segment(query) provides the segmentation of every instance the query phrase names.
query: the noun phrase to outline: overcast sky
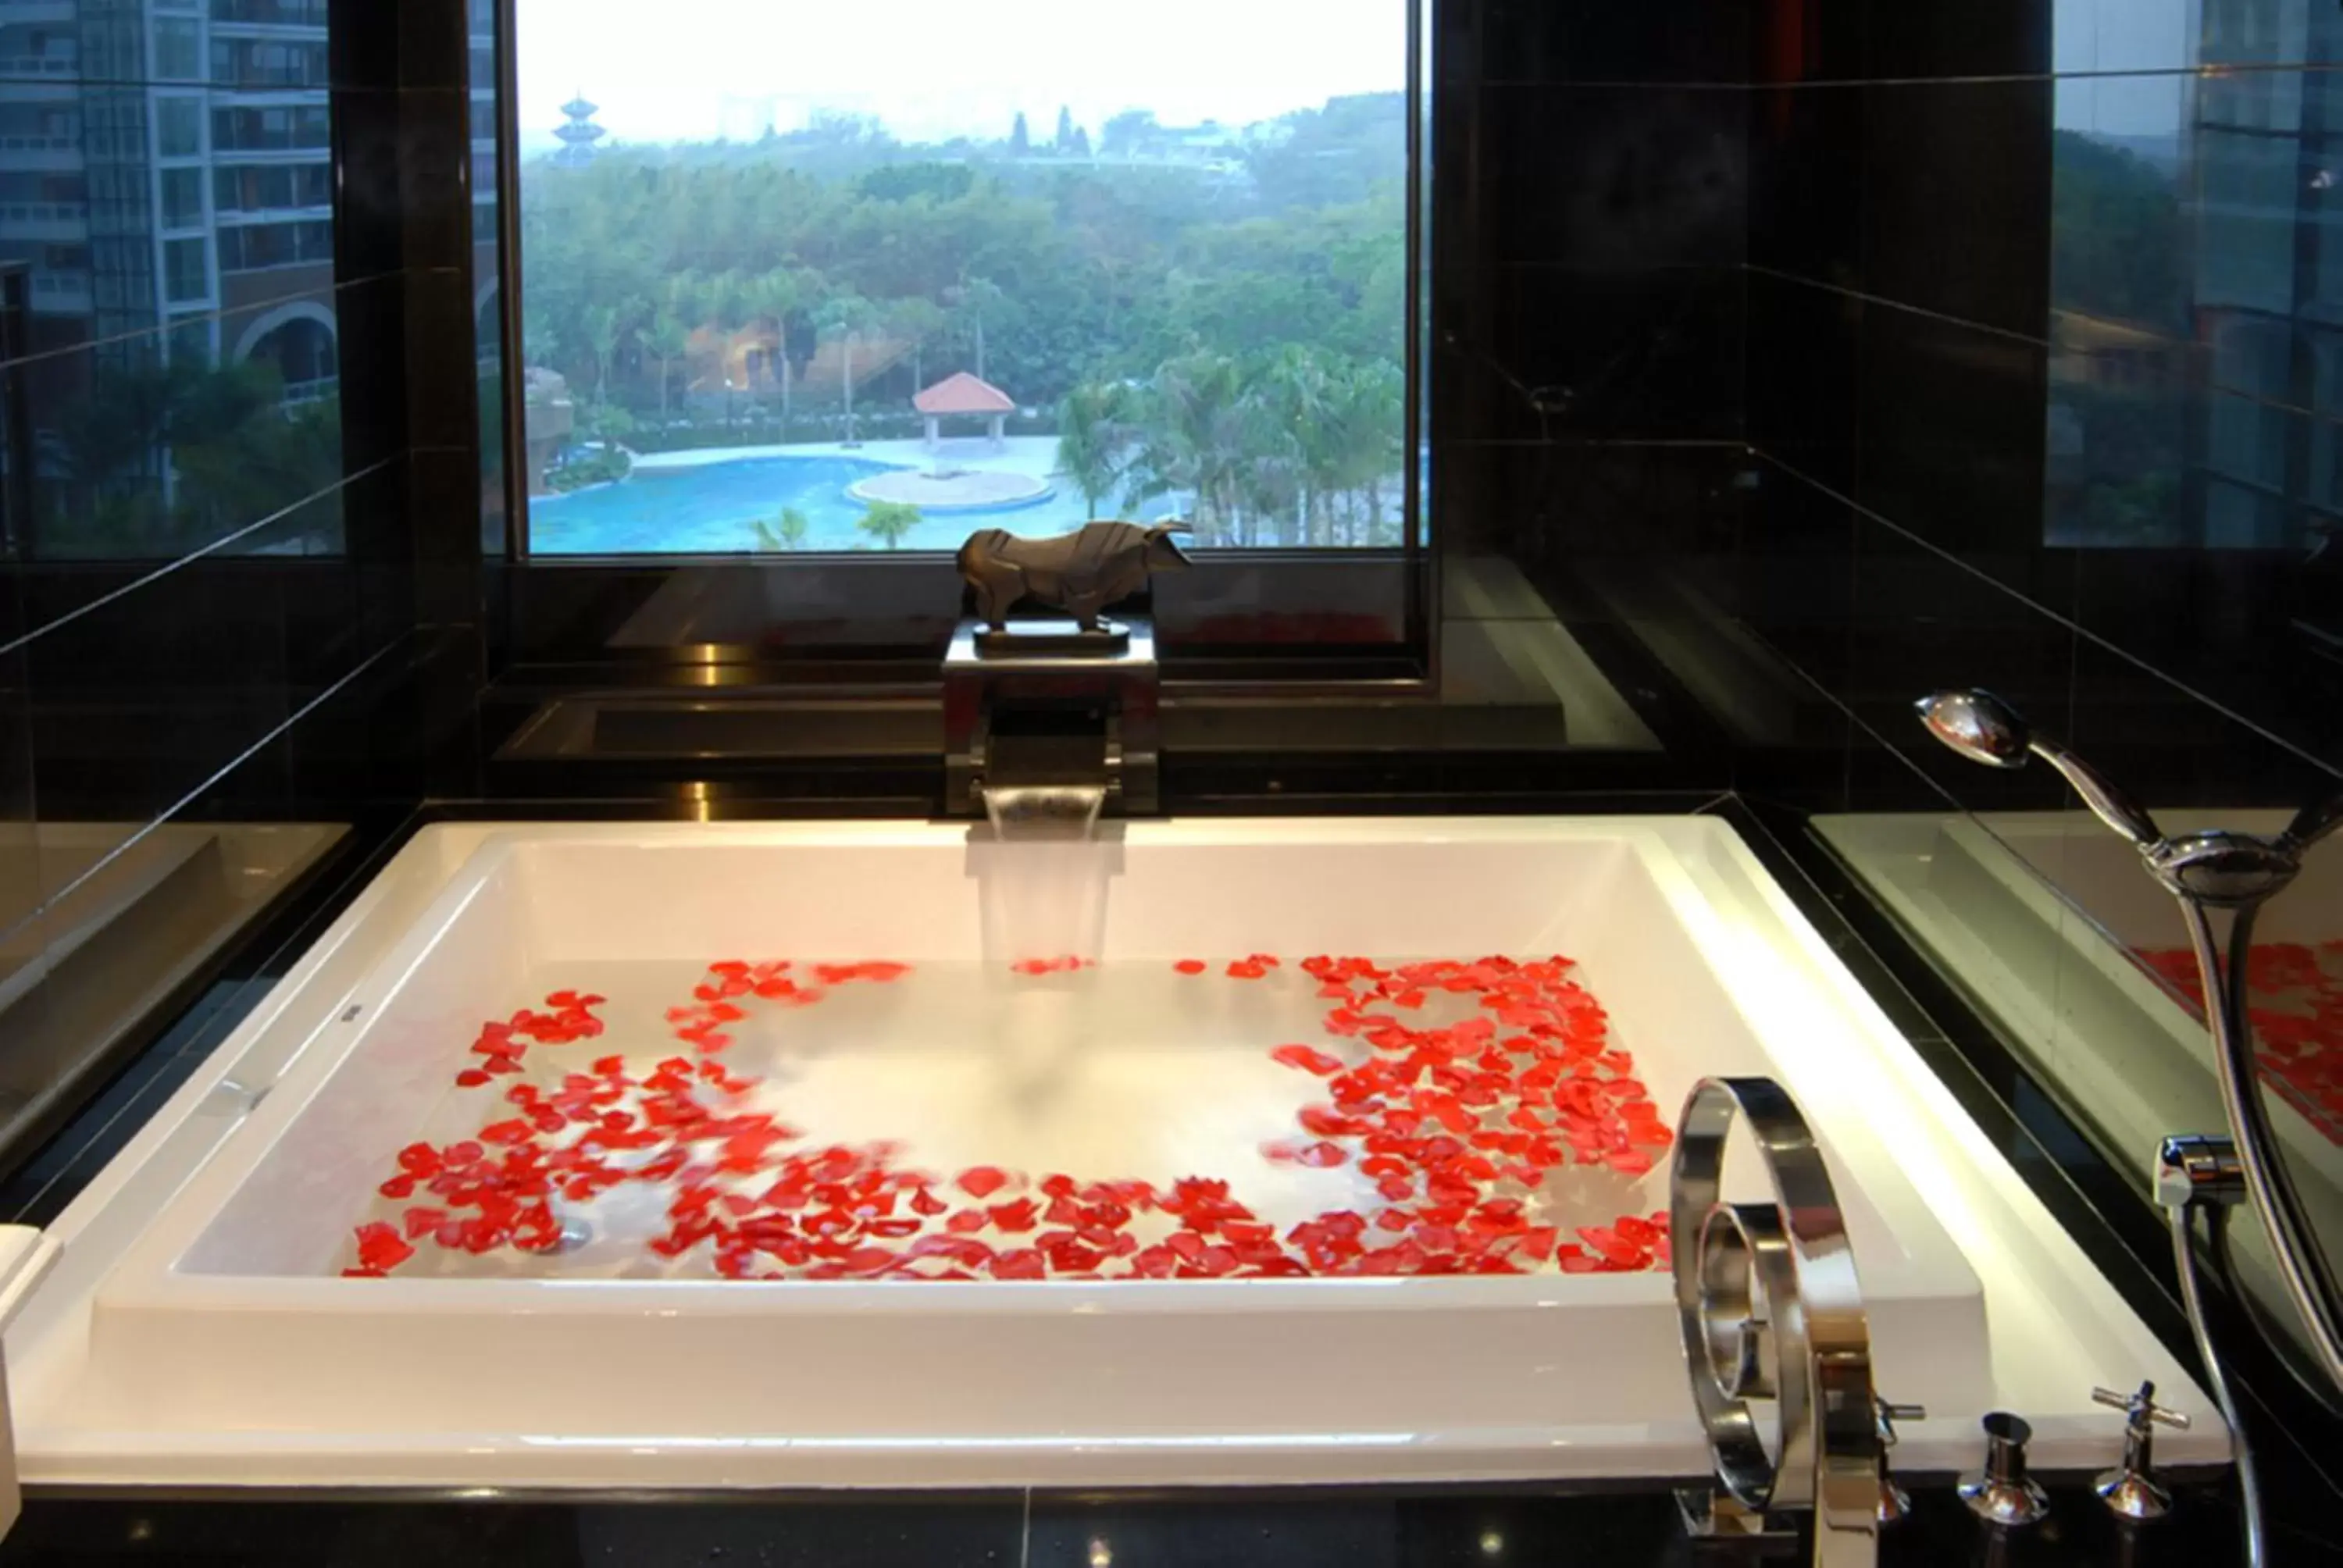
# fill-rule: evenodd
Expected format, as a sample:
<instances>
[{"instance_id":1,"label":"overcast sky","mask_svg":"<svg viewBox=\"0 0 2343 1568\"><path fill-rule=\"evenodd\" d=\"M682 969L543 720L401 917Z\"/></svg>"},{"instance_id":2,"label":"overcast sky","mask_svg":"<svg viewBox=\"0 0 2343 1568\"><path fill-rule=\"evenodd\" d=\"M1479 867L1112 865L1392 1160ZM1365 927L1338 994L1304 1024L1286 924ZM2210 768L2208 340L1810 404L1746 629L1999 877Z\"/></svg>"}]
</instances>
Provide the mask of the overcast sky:
<instances>
[{"instance_id":1,"label":"overcast sky","mask_svg":"<svg viewBox=\"0 0 2343 1568\"><path fill-rule=\"evenodd\" d=\"M1397 90L1406 80L1405 0L518 0L520 111L527 143L548 146L562 104L580 91L603 107L598 120L615 138L646 143L761 132L768 95L779 130L796 127L817 107L875 115L904 140L1006 136L1016 113L1024 110L1038 140L1052 134L1061 104L1095 136L1103 119L1127 106L1151 107L1166 123L1252 122L1352 93Z\"/></svg>"},{"instance_id":2,"label":"overcast sky","mask_svg":"<svg viewBox=\"0 0 2343 1568\"><path fill-rule=\"evenodd\" d=\"M800 126L817 106L875 115L906 140L1002 136L1021 108L1039 138L1050 135L1061 103L1091 132L1120 108L1150 106L1169 123L1261 120L1346 93L1393 90L1404 83L1405 0L518 0L522 127L531 148L549 147L561 105L580 90L604 107L599 121L617 139L656 141L759 134L769 114L780 130ZM2056 0L2053 61L2059 73L2098 73L2060 82L2056 122L2066 128L2136 136L2172 136L2184 116L2183 77L2163 74L2188 57L2192 0Z\"/></svg>"},{"instance_id":3,"label":"overcast sky","mask_svg":"<svg viewBox=\"0 0 2343 1568\"><path fill-rule=\"evenodd\" d=\"M2097 73L2062 78L2056 87L2056 123L2063 128L2124 136L2169 136L2178 133L2185 111L2185 77L2171 73L2192 59L2191 0L2056 0L2053 22L2054 68L2060 73Z\"/></svg>"}]
</instances>

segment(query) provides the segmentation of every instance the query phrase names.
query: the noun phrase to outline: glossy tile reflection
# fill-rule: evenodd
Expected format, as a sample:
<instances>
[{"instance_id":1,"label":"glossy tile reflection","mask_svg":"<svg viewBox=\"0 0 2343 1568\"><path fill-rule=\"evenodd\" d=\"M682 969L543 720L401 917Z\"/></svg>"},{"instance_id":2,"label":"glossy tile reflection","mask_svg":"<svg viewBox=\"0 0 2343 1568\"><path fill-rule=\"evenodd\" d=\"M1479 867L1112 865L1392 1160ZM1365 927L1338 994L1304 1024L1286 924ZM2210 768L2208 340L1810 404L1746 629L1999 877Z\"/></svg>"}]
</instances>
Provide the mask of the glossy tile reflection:
<instances>
[{"instance_id":1,"label":"glossy tile reflection","mask_svg":"<svg viewBox=\"0 0 2343 1568\"><path fill-rule=\"evenodd\" d=\"M0 275L15 275L0 352L6 399L5 552L0 552L0 1159L17 1159L114 1066L151 1010L196 980L334 846L388 779L412 780L411 765L348 769L345 690L412 636L405 409L360 400L358 419L345 417L345 339L362 346L350 368L360 384L400 386L401 235L343 224L335 151L395 115L387 100L352 89L366 63L332 46L343 0L58 0L0 7ZM386 711L377 733L413 739Z\"/></svg>"}]
</instances>

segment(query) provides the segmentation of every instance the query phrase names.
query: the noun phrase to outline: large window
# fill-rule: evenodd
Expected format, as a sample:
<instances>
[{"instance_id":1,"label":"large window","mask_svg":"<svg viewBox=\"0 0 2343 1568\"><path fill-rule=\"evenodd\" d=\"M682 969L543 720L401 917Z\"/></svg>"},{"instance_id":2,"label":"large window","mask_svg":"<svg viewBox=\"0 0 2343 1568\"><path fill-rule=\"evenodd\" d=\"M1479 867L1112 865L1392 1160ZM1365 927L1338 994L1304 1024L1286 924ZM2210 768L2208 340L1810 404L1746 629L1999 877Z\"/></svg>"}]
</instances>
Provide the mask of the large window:
<instances>
[{"instance_id":1,"label":"large window","mask_svg":"<svg viewBox=\"0 0 2343 1568\"><path fill-rule=\"evenodd\" d=\"M1357 548L1398 546L1408 524L1411 0L1189 0L1180 6L1097 6L1089 0L998 0L990 5L843 6L795 0L669 0L650 27L636 0L518 0L519 180L530 548L538 555L951 548L978 526L1045 534L1094 517L1188 518L1206 547Z\"/></svg>"}]
</instances>

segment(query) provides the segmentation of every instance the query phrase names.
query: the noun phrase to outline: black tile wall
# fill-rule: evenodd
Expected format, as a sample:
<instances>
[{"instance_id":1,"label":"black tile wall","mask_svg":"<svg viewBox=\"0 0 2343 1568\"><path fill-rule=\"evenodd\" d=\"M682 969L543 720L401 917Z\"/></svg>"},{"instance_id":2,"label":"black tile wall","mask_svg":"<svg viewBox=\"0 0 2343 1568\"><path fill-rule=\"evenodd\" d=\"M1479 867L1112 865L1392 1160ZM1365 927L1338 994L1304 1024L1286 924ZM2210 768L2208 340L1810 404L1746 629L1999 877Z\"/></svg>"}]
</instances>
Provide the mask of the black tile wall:
<instances>
[{"instance_id":1,"label":"black tile wall","mask_svg":"<svg viewBox=\"0 0 2343 1568\"><path fill-rule=\"evenodd\" d=\"M0 179L23 208L0 226L0 264L25 263L29 308L0 378L28 416L30 447L5 466L28 476L0 548L0 969L21 969L56 940L47 912L163 825L177 821L377 823L404 817L423 793L424 717L412 671L434 646L417 619L417 449L478 451L472 358L410 355L420 334L447 346L471 334L468 10L462 1L282 0L266 17L288 28L265 60L226 34L207 43L208 7L124 31L100 21L44 32L0 67L0 104L15 133L0 142ZM109 1063L69 1056L43 1069L95 1090ZM6 1068L7 1109L54 1088ZM474 538L475 487L465 487L463 535ZM20 1004L40 1009L46 982Z\"/></svg>"},{"instance_id":2,"label":"black tile wall","mask_svg":"<svg viewBox=\"0 0 2343 1568\"><path fill-rule=\"evenodd\" d=\"M2117 852L2110 876L2094 867L2102 831L2052 771L1976 768L1926 738L1910 705L1935 688L1993 688L2172 820L2268 823L2343 786L2343 552L2338 550L2343 336L2331 323L2343 128L2343 8L2214 0L1998 0L1955 8L1786 0L1762 10L1751 44L1746 408L1765 480L1754 494L1742 563L1763 587L1748 621L1845 723L1840 745L1744 747L1735 757L1737 785L1808 813L1973 815L2075 908L2048 967L2060 986L2096 976L2092 933L2148 930L2167 950L2183 945L2174 907ZM2087 1120L2103 1111L2087 1071L2140 1050L2151 1026L2110 1039L2062 989L2034 1037L2009 1042L2058 1100ZM2289 941L2343 938L2343 911L2318 905L2317 864L2268 917ZM2094 1124L2111 1166L2145 1202L2144 1133ZM2209 1074L2192 1118L2223 1124ZM1981 925L1976 942L2041 940Z\"/></svg>"},{"instance_id":3,"label":"black tile wall","mask_svg":"<svg viewBox=\"0 0 2343 1568\"><path fill-rule=\"evenodd\" d=\"M1846 673L1809 669L1860 715L1888 695L1840 683L1855 677L2022 684L2044 713L2068 708L2068 647L2129 663L2328 769L2343 769L2335 720L2343 571L2329 548L2343 343L2325 327L2323 247L2339 159L2327 138L2343 16L2331 8L2120 0L2069 5L2012 1L1961 9L1785 4L1765 8L1751 43L1746 403L1750 442L1774 465L1855 509L1856 652ZM1809 510L1775 487L1760 498L1753 538ZM1991 781L1955 772L1936 782L1967 800ZM1862 653L1865 617L1875 617L1876 656Z\"/></svg>"}]
</instances>

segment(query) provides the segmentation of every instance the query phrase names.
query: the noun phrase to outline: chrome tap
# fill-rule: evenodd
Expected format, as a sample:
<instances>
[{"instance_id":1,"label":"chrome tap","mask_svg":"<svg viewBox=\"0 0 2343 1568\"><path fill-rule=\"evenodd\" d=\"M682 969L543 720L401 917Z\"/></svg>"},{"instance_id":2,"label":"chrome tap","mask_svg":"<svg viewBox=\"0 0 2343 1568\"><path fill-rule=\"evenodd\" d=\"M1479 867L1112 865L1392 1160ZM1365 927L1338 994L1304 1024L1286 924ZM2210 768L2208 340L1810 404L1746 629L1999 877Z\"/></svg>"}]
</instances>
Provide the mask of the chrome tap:
<instances>
[{"instance_id":1,"label":"chrome tap","mask_svg":"<svg viewBox=\"0 0 2343 1568\"><path fill-rule=\"evenodd\" d=\"M1991 1412L1981 1422L1987 1439L1987 1452L1982 1470L1961 1477L1956 1491L1973 1512L1991 1524L2003 1529L2025 1528L2039 1522L2049 1512L2046 1493L2029 1475L2026 1446L2032 1437L2031 1426L2020 1417L2006 1412Z\"/></svg>"},{"instance_id":2,"label":"chrome tap","mask_svg":"<svg viewBox=\"0 0 2343 1568\"><path fill-rule=\"evenodd\" d=\"M989 815L1003 833L1029 827L1084 836L1110 802L1128 816L1159 809L1159 680L1152 626L1147 617L1124 617L1113 638L1089 644L1020 648L1011 642L981 643L980 622L964 620L954 635L943 668L948 815Z\"/></svg>"},{"instance_id":3,"label":"chrome tap","mask_svg":"<svg viewBox=\"0 0 2343 1568\"><path fill-rule=\"evenodd\" d=\"M2093 1388L2096 1402L2126 1412L2125 1447L2120 1466L2100 1473L2095 1480L2095 1493L2112 1512L2127 1520L2146 1521L2161 1518L2172 1509L2172 1495L2154 1477L2152 1462L2154 1426L2158 1422L2182 1431L2190 1425L2189 1417L2155 1403L2153 1382L2144 1381L2131 1395L2104 1388Z\"/></svg>"},{"instance_id":4,"label":"chrome tap","mask_svg":"<svg viewBox=\"0 0 2343 1568\"><path fill-rule=\"evenodd\" d=\"M1927 1412L1924 1406L1890 1403L1885 1400L1874 1399L1879 1454L1879 1493L1877 1510L1878 1522L1883 1528L1898 1523L1907 1517L1911 1508L1911 1497L1894 1478L1891 1466L1892 1452L1899 1441L1896 1422L1925 1420Z\"/></svg>"}]
</instances>

